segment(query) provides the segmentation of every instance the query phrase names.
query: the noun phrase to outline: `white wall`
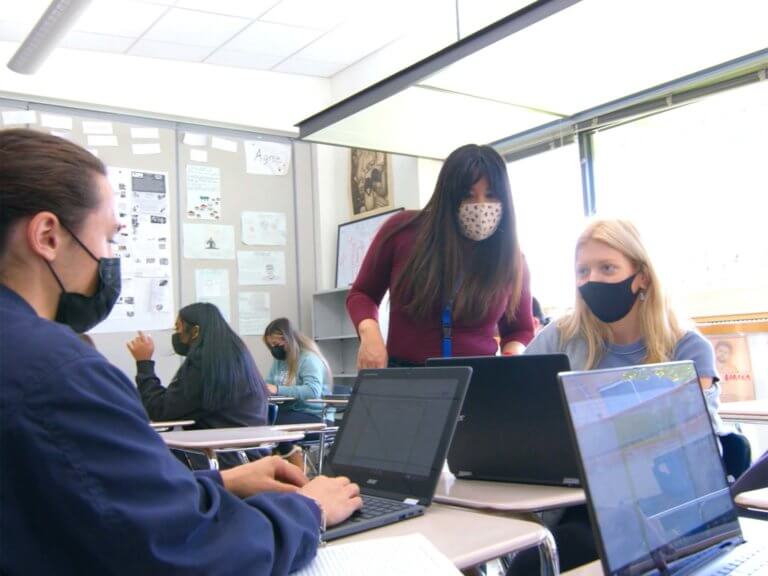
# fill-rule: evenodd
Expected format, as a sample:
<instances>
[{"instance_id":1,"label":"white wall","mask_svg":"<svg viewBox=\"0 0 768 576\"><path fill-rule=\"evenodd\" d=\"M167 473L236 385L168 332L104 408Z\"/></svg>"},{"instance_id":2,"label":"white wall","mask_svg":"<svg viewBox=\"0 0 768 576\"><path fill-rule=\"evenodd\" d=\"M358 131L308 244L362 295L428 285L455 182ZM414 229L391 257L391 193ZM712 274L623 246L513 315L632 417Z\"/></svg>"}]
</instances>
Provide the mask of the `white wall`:
<instances>
[{"instance_id":1,"label":"white wall","mask_svg":"<svg viewBox=\"0 0 768 576\"><path fill-rule=\"evenodd\" d=\"M62 49L57 49L35 75L24 75L13 72L4 65L18 47L16 43L0 42L0 96L37 100L76 105L86 108L196 121L231 127L240 127L297 134L294 124L328 106L330 102L330 83L328 79L185 62Z\"/></svg>"}]
</instances>

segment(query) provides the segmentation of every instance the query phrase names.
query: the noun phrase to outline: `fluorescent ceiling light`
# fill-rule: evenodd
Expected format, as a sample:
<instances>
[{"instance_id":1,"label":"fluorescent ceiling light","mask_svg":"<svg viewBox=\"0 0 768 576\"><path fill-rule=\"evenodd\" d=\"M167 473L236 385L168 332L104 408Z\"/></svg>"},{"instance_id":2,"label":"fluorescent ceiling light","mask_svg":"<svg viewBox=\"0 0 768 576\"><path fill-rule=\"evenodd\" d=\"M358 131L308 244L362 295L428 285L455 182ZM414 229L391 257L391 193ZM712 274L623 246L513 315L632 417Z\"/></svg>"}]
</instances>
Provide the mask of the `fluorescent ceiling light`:
<instances>
[{"instance_id":1,"label":"fluorescent ceiling light","mask_svg":"<svg viewBox=\"0 0 768 576\"><path fill-rule=\"evenodd\" d=\"M53 0L50 5L31 31L9 62L8 67L13 71L24 74L33 74L40 66L72 27L79 17L88 6L91 0Z\"/></svg>"}]
</instances>

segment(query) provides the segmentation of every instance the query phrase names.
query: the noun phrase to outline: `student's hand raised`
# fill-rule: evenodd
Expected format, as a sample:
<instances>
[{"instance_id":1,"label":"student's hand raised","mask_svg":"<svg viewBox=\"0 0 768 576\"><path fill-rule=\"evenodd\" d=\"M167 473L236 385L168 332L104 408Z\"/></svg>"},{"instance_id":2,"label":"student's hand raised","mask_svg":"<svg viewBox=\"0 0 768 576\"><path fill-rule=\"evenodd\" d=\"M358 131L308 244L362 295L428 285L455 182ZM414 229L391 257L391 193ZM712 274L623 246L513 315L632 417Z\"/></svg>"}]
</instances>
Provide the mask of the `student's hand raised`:
<instances>
[{"instance_id":1,"label":"student's hand raised","mask_svg":"<svg viewBox=\"0 0 768 576\"><path fill-rule=\"evenodd\" d=\"M359 486L345 477L330 478L325 476L318 476L300 489L299 493L315 500L324 512L327 526L331 526L343 522L354 512L362 507L362 501Z\"/></svg>"},{"instance_id":2,"label":"student's hand raised","mask_svg":"<svg viewBox=\"0 0 768 576\"><path fill-rule=\"evenodd\" d=\"M239 497L244 498L263 492L297 492L299 488L306 485L308 480L298 467L294 466L278 456L269 456L253 462L222 471L221 475L225 488Z\"/></svg>"},{"instance_id":3,"label":"student's hand raised","mask_svg":"<svg viewBox=\"0 0 768 576\"><path fill-rule=\"evenodd\" d=\"M137 336L127 343L127 348L136 361L151 360L154 352L154 344L152 339L149 335L145 335L143 332L139 331Z\"/></svg>"}]
</instances>

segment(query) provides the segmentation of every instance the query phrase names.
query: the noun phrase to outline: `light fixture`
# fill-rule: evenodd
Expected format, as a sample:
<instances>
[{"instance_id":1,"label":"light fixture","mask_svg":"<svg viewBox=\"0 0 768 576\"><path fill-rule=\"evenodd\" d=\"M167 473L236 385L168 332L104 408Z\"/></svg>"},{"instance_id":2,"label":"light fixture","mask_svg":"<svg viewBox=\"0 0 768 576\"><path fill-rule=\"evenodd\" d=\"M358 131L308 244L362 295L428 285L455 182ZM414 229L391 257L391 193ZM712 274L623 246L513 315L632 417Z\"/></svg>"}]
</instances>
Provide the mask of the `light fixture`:
<instances>
[{"instance_id":1,"label":"light fixture","mask_svg":"<svg viewBox=\"0 0 768 576\"><path fill-rule=\"evenodd\" d=\"M53 0L42 16L35 25L8 63L8 68L16 72L24 74L32 74L36 71L71 28L79 17L89 5L92 0Z\"/></svg>"}]
</instances>

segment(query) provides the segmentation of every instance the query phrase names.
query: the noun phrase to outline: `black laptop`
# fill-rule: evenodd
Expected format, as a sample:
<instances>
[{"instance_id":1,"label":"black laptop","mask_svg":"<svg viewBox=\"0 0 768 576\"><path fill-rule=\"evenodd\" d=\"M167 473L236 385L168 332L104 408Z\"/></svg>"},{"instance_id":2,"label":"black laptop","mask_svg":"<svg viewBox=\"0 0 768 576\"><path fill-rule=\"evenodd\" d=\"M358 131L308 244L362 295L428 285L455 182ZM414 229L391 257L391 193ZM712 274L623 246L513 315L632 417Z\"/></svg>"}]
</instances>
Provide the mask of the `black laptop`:
<instances>
[{"instance_id":1,"label":"black laptop","mask_svg":"<svg viewBox=\"0 0 768 576\"><path fill-rule=\"evenodd\" d=\"M580 486L578 464L570 438L558 385L557 373L571 369L566 355L548 355L435 358L427 361L427 366L469 366L473 370L470 385L448 455L448 464L452 473L458 478L565 486Z\"/></svg>"},{"instance_id":2,"label":"black laptop","mask_svg":"<svg viewBox=\"0 0 768 576\"><path fill-rule=\"evenodd\" d=\"M322 538L327 541L422 514L431 503L471 375L471 369L466 367L444 367L440 368L392 368L376 370L360 370L344 418L328 458L327 468L329 475L343 475L360 485L365 506L345 522L326 531Z\"/></svg>"},{"instance_id":3,"label":"black laptop","mask_svg":"<svg viewBox=\"0 0 768 576\"><path fill-rule=\"evenodd\" d=\"M626 368L560 374L561 386L573 439L576 444L591 517L605 575L662 574L768 574L768 555L751 544L745 544L696 371L692 362L675 362Z\"/></svg>"}]
</instances>

